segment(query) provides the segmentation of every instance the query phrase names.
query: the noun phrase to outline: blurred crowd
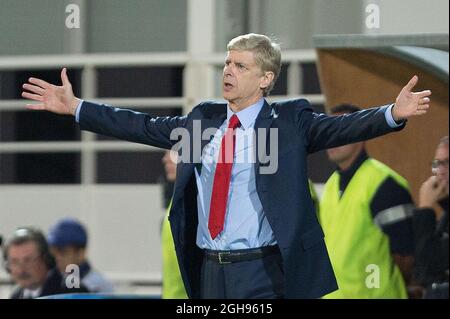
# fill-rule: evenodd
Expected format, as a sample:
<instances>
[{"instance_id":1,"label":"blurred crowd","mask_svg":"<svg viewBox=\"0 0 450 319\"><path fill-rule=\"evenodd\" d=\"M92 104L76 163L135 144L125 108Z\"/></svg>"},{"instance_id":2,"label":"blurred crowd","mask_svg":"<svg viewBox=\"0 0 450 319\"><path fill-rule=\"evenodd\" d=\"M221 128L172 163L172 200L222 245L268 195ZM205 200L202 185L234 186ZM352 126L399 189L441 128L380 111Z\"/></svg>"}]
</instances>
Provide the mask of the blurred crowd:
<instances>
[{"instance_id":1,"label":"blurred crowd","mask_svg":"<svg viewBox=\"0 0 450 319\"><path fill-rule=\"evenodd\" d=\"M67 293L112 293L114 289L112 284L94 268L87 258L88 235L84 225L72 218L63 218L51 227L47 235L37 228L31 227L20 227L9 237L3 245L3 252L4 266L16 286L10 297L14 299L28 299Z\"/></svg>"}]
</instances>

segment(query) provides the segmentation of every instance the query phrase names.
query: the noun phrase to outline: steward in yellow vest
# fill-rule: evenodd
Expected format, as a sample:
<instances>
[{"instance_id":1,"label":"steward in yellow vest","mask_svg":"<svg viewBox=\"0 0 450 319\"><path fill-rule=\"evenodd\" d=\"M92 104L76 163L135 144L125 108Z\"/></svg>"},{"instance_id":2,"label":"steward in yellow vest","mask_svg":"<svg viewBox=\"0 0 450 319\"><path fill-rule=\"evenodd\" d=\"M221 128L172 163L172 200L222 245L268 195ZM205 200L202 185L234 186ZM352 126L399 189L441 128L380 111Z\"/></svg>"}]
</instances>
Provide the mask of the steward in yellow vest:
<instances>
[{"instance_id":1,"label":"steward in yellow vest","mask_svg":"<svg viewBox=\"0 0 450 319\"><path fill-rule=\"evenodd\" d=\"M180 272L172 235L168 218L168 213L167 213L163 221L161 238L162 242L162 253L163 261L162 259L163 269L162 294L162 299L188 299ZM167 211L168 212L170 211L170 204Z\"/></svg>"},{"instance_id":2,"label":"steward in yellow vest","mask_svg":"<svg viewBox=\"0 0 450 319\"><path fill-rule=\"evenodd\" d=\"M407 181L383 163L368 157L362 142L327 150L330 159L338 165L338 170L334 172L325 185L320 204L319 220L324 231L326 244L337 280L339 289L323 298L407 298L406 280L411 276L414 249L411 214L413 207Z\"/></svg>"},{"instance_id":3,"label":"steward in yellow vest","mask_svg":"<svg viewBox=\"0 0 450 319\"><path fill-rule=\"evenodd\" d=\"M167 211L162 223L161 238L162 260L162 299L186 299L188 298L181 275L177 258L169 220L168 219L169 212L172 204L171 198L173 191L173 184L176 179L176 167L177 153L175 152L166 151L162 161L165 170L167 183L166 184L165 195L168 205Z\"/></svg>"}]
</instances>

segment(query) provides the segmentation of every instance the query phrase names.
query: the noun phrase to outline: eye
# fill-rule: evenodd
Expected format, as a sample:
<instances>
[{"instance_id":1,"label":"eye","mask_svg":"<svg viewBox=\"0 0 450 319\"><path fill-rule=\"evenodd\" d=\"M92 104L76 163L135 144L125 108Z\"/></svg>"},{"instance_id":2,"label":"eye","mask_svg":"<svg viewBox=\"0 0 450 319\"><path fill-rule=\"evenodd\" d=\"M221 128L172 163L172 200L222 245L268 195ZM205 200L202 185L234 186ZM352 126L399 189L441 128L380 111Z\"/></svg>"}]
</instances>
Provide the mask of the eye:
<instances>
[{"instance_id":1,"label":"eye","mask_svg":"<svg viewBox=\"0 0 450 319\"><path fill-rule=\"evenodd\" d=\"M229 66L230 65L230 61L225 61L225 66Z\"/></svg>"},{"instance_id":2,"label":"eye","mask_svg":"<svg viewBox=\"0 0 450 319\"><path fill-rule=\"evenodd\" d=\"M238 68L241 70L245 70L246 68L244 65L239 63L238 65L237 63Z\"/></svg>"}]
</instances>

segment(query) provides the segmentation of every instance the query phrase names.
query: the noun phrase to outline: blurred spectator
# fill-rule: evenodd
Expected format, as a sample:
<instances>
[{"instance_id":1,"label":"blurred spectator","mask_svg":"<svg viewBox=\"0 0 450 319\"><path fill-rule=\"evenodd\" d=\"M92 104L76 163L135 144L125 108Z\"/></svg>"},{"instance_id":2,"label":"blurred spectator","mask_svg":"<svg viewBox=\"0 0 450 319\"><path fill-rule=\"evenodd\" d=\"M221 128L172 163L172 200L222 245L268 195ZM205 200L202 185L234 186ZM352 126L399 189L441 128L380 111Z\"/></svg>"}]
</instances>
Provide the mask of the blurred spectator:
<instances>
[{"instance_id":1,"label":"blurred spectator","mask_svg":"<svg viewBox=\"0 0 450 319\"><path fill-rule=\"evenodd\" d=\"M48 241L50 249L56 260L57 267L61 274L67 274L67 265L75 265L79 266L81 282L90 292L97 292L108 293L113 292L113 285L108 281L97 271L93 269L87 258L87 246L88 238L87 233L83 225L74 219L67 218L61 220L51 227L48 236Z\"/></svg>"},{"instance_id":2,"label":"blurred spectator","mask_svg":"<svg viewBox=\"0 0 450 319\"><path fill-rule=\"evenodd\" d=\"M449 215L448 211L449 203L449 144L448 135L440 140L436 150L434 159L432 163L432 176L425 181L420 188L418 208L414 212L414 228L416 239L416 254L415 277L418 282L425 287L424 298L449 298Z\"/></svg>"},{"instance_id":3,"label":"blurred spectator","mask_svg":"<svg viewBox=\"0 0 450 319\"><path fill-rule=\"evenodd\" d=\"M17 285L11 296L12 299L28 299L51 295L66 293L88 292L82 285L80 288L69 288L65 285L65 281L59 272L55 267L55 261L51 255L44 235L38 230L31 228L20 228L14 232L13 236L6 242L3 252L5 263L5 268Z\"/></svg>"},{"instance_id":4,"label":"blurred spectator","mask_svg":"<svg viewBox=\"0 0 450 319\"><path fill-rule=\"evenodd\" d=\"M169 204L166 215L163 221L161 239L162 243L163 265L162 299L188 299L185 289L181 276L179 268L169 221L168 216L171 204ZM172 183L176 180L176 165L177 153L173 151L166 151L162 160L165 169L167 182Z\"/></svg>"},{"instance_id":5,"label":"blurred spectator","mask_svg":"<svg viewBox=\"0 0 450 319\"><path fill-rule=\"evenodd\" d=\"M409 283L412 276L414 245L411 217L413 206L407 181L387 166L367 156L364 141L327 150L328 158L339 166L326 183L320 205L319 219L325 234L325 239L339 287L337 291L325 296L325 298L407 298L407 291L405 283ZM340 105L331 110L332 115L346 114L356 112L361 109L352 105Z\"/></svg>"}]
</instances>

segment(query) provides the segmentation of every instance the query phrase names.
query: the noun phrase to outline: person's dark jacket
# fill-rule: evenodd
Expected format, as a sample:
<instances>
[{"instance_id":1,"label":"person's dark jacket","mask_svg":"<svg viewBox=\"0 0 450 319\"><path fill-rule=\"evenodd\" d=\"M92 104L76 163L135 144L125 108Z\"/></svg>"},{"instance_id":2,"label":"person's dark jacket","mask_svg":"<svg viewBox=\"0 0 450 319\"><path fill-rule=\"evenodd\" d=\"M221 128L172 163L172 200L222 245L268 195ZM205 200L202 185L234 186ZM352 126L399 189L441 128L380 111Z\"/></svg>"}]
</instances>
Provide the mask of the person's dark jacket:
<instances>
[{"instance_id":1,"label":"person's dark jacket","mask_svg":"<svg viewBox=\"0 0 450 319\"><path fill-rule=\"evenodd\" d=\"M50 271L46 281L45 282L39 295L38 298L41 297L60 294L75 293L85 293L89 292L84 286L80 286L80 288L69 288L65 285L65 281L59 271L55 269L50 270ZM11 299L24 299L24 287L17 287L11 295Z\"/></svg>"},{"instance_id":2,"label":"person's dark jacket","mask_svg":"<svg viewBox=\"0 0 450 319\"><path fill-rule=\"evenodd\" d=\"M415 251L416 258L415 269L415 278L422 286L426 287L425 297L431 298L444 297L448 298L449 256L449 224L448 197L438 203L445 210L439 221L436 220L435 214L432 208L415 209L413 220L416 246Z\"/></svg>"}]
</instances>

